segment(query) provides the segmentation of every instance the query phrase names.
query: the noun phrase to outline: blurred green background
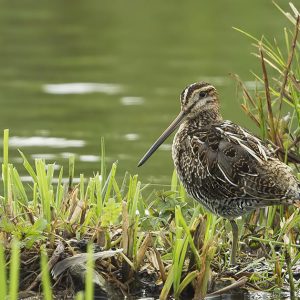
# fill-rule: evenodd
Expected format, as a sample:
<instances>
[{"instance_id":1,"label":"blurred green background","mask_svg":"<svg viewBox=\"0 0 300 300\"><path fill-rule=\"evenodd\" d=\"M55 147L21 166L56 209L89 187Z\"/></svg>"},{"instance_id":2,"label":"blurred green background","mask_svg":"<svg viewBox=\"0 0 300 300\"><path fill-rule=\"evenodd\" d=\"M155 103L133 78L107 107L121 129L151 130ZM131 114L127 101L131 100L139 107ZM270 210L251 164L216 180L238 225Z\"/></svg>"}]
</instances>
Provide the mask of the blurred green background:
<instances>
[{"instance_id":1,"label":"blurred green background","mask_svg":"<svg viewBox=\"0 0 300 300\"><path fill-rule=\"evenodd\" d=\"M216 86L220 94L224 117L254 129L240 109L240 100L236 94L236 84L228 74L237 73L246 81L254 80L249 70L260 72L258 60L249 53L254 50L249 39L231 28L232 26L241 28L257 37L264 35L272 40L275 35L279 43L283 38L283 27L288 25L288 21L269 0L242 1L238 0L216 1L149 1L143 0L137 1L52 1L0 1L0 121L1 129L10 128L10 161L16 164L21 174L25 175L17 149L20 148L31 161L36 157L44 157L49 162L67 166L67 158L73 152L76 156L76 176L83 172L87 177L99 169L100 137L105 137L108 166L115 160L119 161L119 177L127 170L132 174L139 173L143 181L161 185L168 184L173 167L170 150L172 138L168 139L164 145L142 168L137 169L136 164L147 149L179 112L179 94L186 85L199 80L209 81ZM278 0L281 7L288 10L288 1Z\"/></svg>"}]
</instances>

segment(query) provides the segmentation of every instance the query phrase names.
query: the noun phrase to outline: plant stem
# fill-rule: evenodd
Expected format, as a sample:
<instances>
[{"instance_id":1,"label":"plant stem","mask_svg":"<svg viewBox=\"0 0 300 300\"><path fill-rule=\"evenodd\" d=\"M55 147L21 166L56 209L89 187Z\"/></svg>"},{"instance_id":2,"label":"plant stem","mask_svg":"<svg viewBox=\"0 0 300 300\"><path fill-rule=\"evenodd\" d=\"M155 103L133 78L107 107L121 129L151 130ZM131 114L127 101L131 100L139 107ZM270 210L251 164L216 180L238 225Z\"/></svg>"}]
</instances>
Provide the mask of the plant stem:
<instances>
[{"instance_id":1,"label":"plant stem","mask_svg":"<svg viewBox=\"0 0 300 300\"><path fill-rule=\"evenodd\" d=\"M287 245L285 252L285 260L287 265L287 269L289 278L290 290L290 298L291 300L295 300L296 299L295 294L295 290L293 274L291 267L291 261L290 252Z\"/></svg>"},{"instance_id":2,"label":"plant stem","mask_svg":"<svg viewBox=\"0 0 300 300\"><path fill-rule=\"evenodd\" d=\"M262 70L265 89L265 93L267 101L267 107L270 125L270 133L272 141L277 145L278 145L276 135L275 129L273 112L272 107L270 91L268 77L265 62L263 51L262 41L259 45L259 50L261 61Z\"/></svg>"}]
</instances>

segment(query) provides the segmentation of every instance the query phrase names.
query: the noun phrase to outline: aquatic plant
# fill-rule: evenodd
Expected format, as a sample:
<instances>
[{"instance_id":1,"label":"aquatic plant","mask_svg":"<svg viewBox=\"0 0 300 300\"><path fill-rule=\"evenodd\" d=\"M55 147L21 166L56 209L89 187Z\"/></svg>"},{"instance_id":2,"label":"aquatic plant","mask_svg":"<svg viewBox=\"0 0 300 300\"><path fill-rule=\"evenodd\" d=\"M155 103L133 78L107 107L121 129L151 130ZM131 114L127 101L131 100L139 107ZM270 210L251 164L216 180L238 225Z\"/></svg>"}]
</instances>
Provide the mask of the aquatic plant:
<instances>
[{"instance_id":1,"label":"aquatic plant","mask_svg":"<svg viewBox=\"0 0 300 300\"><path fill-rule=\"evenodd\" d=\"M237 81L242 93L243 102L242 107L244 111L259 129L261 137L272 142L276 148L278 157L283 161L291 165L300 178L297 165L300 161L299 142L300 112L299 107L300 85L299 78L300 74L299 55L300 43L299 45L300 14L294 5L290 3L292 14L284 11L275 3L276 7L293 23L294 29L284 28L285 47L280 46L275 39L272 43L265 37L258 39L243 30L235 28L253 41L255 50L252 54L260 60L262 75L252 73L256 82L254 91L250 90L248 86L236 75L232 75ZM291 294L291 297L295 297L295 290L293 278L291 274L291 254L294 258L293 263L297 261L299 256L295 250L297 248L299 223L299 210L291 207L274 206L252 213L246 221L250 225L258 224L261 228L250 239L260 243L264 247L270 247L270 255L274 264L274 272L278 284L282 286L282 279L286 275L282 273L284 261L286 262ZM282 251L279 255L275 246L282 245ZM281 239L285 242L280 243Z\"/></svg>"}]
</instances>

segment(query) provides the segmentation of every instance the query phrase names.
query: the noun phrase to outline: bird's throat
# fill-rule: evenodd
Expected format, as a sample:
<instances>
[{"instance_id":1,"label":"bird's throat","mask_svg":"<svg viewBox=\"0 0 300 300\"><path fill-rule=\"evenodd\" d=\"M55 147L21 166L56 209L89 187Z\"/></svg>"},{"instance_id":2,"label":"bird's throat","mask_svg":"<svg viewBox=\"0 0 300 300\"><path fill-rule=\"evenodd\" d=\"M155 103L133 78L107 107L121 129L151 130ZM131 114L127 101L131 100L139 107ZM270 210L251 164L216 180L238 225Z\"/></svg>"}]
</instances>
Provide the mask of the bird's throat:
<instances>
[{"instance_id":1,"label":"bird's throat","mask_svg":"<svg viewBox=\"0 0 300 300\"><path fill-rule=\"evenodd\" d=\"M222 121L223 119L218 109L211 109L211 110L207 110L199 112L199 113L187 118L187 123L186 125L191 128L201 128L201 127L210 125L218 123Z\"/></svg>"}]
</instances>

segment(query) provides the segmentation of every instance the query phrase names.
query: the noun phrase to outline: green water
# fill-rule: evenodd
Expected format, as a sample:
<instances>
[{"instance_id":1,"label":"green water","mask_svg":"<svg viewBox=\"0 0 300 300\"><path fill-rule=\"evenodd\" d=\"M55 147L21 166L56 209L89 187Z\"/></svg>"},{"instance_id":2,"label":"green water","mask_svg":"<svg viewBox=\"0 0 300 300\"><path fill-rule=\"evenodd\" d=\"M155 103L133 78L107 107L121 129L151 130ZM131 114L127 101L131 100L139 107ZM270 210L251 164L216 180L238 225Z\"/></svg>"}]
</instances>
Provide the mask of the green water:
<instances>
[{"instance_id":1,"label":"green water","mask_svg":"<svg viewBox=\"0 0 300 300\"><path fill-rule=\"evenodd\" d=\"M249 39L232 29L232 25L241 28L259 37L263 34L270 38L276 36L279 43L283 38L282 27L290 24L269 0L242 1L238 0L216 1L118 1L52 1L0 1L0 128L10 128L11 142L10 160L18 166L21 174L26 175L20 164L19 147L30 158L45 157L47 161L66 166L66 158L72 153L76 154L76 176L83 172L88 177L101 165L97 158L100 147L100 137L105 136L108 164L119 160L119 177L127 170L132 174L139 173L143 182L168 183L173 167L170 152L171 138L167 140L166 145L159 151L139 170L136 166L137 162L155 139L179 111L179 94L187 84L200 80L207 80L214 84L220 92L224 117L253 128L240 110L240 101L235 92L235 83L227 73L237 73L245 80L253 80L249 70L259 72L259 62L249 53L254 50ZM277 1L283 8L288 9L287 1ZM58 86L67 83L75 85Z\"/></svg>"}]
</instances>

